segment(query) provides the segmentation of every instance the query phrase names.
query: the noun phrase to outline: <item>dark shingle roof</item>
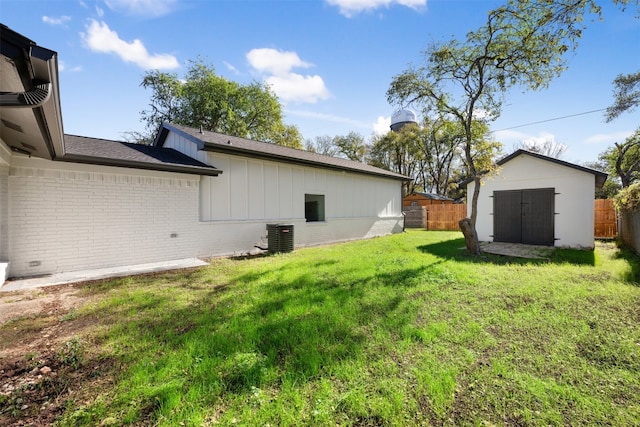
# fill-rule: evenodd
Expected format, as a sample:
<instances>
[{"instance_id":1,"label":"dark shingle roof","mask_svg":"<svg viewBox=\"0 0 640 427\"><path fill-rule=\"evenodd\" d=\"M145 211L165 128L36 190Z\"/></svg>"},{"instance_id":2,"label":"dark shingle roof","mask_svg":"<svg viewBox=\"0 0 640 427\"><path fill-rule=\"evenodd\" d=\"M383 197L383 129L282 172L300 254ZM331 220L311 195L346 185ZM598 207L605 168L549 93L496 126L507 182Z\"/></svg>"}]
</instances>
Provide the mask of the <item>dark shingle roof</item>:
<instances>
[{"instance_id":1,"label":"dark shingle roof","mask_svg":"<svg viewBox=\"0 0 640 427\"><path fill-rule=\"evenodd\" d=\"M417 195L419 195L432 200L449 201L453 201L454 199L445 196L432 193L416 192L414 192L410 194Z\"/></svg>"},{"instance_id":2,"label":"dark shingle roof","mask_svg":"<svg viewBox=\"0 0 640 427\"><path fill-rule=\"evenodd\" d=\"M169 132L173 131L196 143L201 150L233 154L278 161L326 168L380 176L402 180L411 180L408 177L363 163L292 148L270 143L260 142L208 131L201 132L197 129L181 125L164 123L156 139L156 146L162 146Z\"/></svg>"},{"instance_id":3,"label":"dark shingle roof","mask_svg":"<svg viewBox=\"0 0 640 427\"><path fill-rule=\"evenodd\" d=\"M94 164L173 172L215 176L223 172L213 167L208 165L173 149L142 145L102 139L85 137L65 134L64 138L66 155L60 161Z\"/></svg>"}]
</instances>

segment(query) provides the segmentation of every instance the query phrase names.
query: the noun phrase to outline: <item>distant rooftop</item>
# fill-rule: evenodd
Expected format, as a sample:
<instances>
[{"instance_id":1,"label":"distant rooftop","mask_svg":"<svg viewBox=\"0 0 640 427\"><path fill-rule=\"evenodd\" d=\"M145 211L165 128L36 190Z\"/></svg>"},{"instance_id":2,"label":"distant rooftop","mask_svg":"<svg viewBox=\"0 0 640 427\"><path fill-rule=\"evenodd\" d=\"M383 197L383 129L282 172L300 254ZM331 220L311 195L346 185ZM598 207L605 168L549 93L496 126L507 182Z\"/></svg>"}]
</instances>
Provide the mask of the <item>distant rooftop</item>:
<instances>
[{"instance_id":1,"label":"distant rooftop","mask_svg":"<svg viewBox=\"0 0 640 427\"><path fill-rule=\"evenodd\" d=\"M408 195L419 195L432 200L449 201L454 201L454 199L444 196L433 193L416 192L412 192L412 193Z\"/></svg>"}]
</instances>

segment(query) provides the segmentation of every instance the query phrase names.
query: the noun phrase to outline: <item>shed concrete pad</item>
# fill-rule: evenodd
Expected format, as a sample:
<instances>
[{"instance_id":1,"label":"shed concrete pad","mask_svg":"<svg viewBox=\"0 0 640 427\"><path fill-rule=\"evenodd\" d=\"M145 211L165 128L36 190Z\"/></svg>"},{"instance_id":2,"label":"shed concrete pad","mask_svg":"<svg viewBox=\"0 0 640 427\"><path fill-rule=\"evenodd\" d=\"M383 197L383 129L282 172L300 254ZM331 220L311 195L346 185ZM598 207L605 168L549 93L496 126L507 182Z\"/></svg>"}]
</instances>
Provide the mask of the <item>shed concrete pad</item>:
<instances>
[{"instance_id":1,"label":"shed concrete pad","mask_svg":"<svg viewBox=\"0 0 640 427\"><path fill-rule=\"evenodd\" d=\"M483 252L492 254L531 259L547 259L552 254L554 247L547 246L531 245L517 243L495 242L480 242L480 246Z\"/></svg>"},{"instance_id":2,"label":"shed concrete pad","mask_svg":"<svg viewBox=\"0 0 640 427\"><path fill-rule=\"evenodd\" d=\"M178 260L125 266L68 272L23 279L7 280L0 288L0 292L5 291L15 291L34 288L87 281L127 276L146 273L166 271L187 268L199 267L209 265L209 263L197 258L190 258Z\"/></svg>"}]
</instances>

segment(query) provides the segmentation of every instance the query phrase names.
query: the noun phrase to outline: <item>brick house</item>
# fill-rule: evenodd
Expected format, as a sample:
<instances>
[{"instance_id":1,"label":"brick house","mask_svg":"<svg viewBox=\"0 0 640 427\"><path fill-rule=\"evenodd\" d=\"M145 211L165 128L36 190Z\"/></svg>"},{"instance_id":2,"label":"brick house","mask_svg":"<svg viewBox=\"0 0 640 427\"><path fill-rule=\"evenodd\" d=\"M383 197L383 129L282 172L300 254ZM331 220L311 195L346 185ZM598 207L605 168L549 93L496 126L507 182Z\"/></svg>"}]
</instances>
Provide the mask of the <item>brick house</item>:
<instances>
[{"instance_id":1,"label":"brick house","mask_svg":"<svg viewBox=\"0 0 640 427\"><path fill-rule=\"evenodd\" d=\"M153 146L143 146L122 142L64 134L58 84L57 55L3 25L1 29L0 120L0 284L8 277L21 277L189 258L240 254L265 243L267 224L286 223L295 226L295 247L299 247L379 236L403 231L402 184L407 177L360 163L251 140L164 123Z\"/></svg>"}]
</instances>

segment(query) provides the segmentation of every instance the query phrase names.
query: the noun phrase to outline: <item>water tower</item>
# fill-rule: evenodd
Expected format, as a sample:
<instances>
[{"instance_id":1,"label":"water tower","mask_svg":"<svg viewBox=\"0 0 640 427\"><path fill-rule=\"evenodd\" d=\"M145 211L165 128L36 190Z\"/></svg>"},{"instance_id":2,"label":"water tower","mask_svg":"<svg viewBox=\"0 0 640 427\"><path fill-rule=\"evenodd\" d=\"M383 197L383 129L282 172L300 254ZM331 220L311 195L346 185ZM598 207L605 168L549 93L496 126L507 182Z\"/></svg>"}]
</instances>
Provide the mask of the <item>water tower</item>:
<instances>
[{"instance_id":1,"label":"water tower","mask_svg":"<svg viewBox=\"0 0 640 427\"><path fill-rule=\"evenodd\" d=\"M391 118L391 123L390 127L392 131L398 131L404 126L411 123L416 124L418 123L416 114L414 111L407 109L400 109L393 114Z\"/></svg>"}]
</instances>

